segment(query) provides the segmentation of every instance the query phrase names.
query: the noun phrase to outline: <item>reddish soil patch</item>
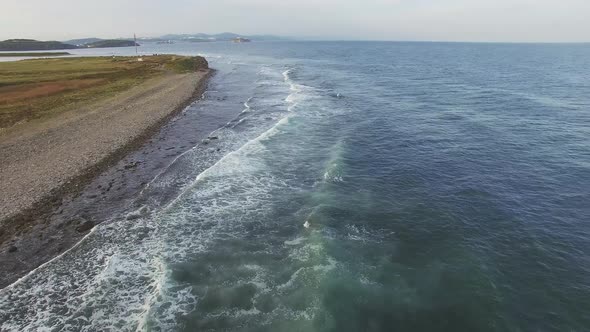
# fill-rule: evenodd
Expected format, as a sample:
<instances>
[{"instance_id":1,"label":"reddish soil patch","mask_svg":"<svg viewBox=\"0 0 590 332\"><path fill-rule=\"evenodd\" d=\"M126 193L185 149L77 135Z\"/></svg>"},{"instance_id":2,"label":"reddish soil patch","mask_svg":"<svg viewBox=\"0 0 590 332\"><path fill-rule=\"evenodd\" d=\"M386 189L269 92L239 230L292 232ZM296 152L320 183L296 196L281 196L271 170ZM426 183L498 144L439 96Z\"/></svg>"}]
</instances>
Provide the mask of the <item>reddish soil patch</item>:
<instances>
[{"instance_id":1,"label":"reddish soil patch","mask_svg":"<svg viewBox=\"0 0 590 332\"><path fill-rule=\"evenodd\" d=\"M38 83L19 85L14 86L0 87L0 104L4 104L33 98L50 96L56 94L66 91L86 88L98 85L104 82L106 79L76 79L78 80L59 81L43 83Z\"/></svg>"}]
</instances>

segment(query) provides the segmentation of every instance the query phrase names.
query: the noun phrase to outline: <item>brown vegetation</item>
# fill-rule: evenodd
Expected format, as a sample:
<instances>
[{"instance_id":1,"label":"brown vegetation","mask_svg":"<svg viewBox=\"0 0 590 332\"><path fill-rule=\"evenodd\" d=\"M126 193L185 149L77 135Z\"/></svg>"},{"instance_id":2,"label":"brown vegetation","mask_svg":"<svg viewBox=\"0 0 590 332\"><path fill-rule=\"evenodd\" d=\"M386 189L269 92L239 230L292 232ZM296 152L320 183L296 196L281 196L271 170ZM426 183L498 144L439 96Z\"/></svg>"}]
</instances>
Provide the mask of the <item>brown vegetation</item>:
<instances>
[{"instance_id":1,"label":"brown vegetation","mask_svg":"<svg viewBox=\"0 0 590 332\"><path fill-rule=\"evenodd\" d=\"M39 59L0 63L0 129L7 128L19 123L49 118L82 105L101 100L127 90L149 79L171 72L179 73L205 69L207 65L205 60L199 57L193 58L167 55L145 57L140 61L134 57L95 57L79 58Z\"/></svg>"}]
</instances>

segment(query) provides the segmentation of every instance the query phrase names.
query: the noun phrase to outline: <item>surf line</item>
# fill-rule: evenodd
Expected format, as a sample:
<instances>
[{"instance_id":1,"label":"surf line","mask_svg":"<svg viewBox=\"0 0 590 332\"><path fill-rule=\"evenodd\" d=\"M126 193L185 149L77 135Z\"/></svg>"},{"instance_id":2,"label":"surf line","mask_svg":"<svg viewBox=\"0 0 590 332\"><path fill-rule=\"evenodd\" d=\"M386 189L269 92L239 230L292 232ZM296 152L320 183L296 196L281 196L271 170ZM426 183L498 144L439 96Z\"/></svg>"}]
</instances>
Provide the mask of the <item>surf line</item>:
<instances>
[{"instance_id":1,"label":"surf line","mask_svg":"<svg viewBox=\"0 0 590 332\"><path fill-rule=\"evenodd\" d=\"M181 193L160 211L163 212L167 211L187 193L190 189L194 188L201 179L212 169L229 158L251 145L271 136L275 132L276 132L281 125L286 124L293 115L292 108L298 104L298 102L294 101L293 97L301 92L301 89L298 89L296 84L292 81L289 75L294 69L288 69L283 74L285 83L289 83L291 93L287 96L285 100L289 105L287 108L288 114L282 118L273 126L255 138L247 142L239 148L229 153L224 156L214 164L197 175L194 181L183 190L180 192ZM250 98L246 103L252 99ZM177 157L175 161L179 158Z\"/></svg>"},{"instance_id":2,"label":"surf line","mask_svg":"<svg viewBox=\"0 0 590 332\"><path fill-rule=\"evenodd\" d=\"M62 257L78 247L83 243L83 241L93 234L94 234L97 228L100 224L94 226L90 231L75 244L70 248L46 262L42 264L14 282L8 285L0 291L0 295L5 292L23 282L30 277L37 271L42 269L51 263ZM113 219L108 219L111 220Z\"/></svg>"}]
</instances>

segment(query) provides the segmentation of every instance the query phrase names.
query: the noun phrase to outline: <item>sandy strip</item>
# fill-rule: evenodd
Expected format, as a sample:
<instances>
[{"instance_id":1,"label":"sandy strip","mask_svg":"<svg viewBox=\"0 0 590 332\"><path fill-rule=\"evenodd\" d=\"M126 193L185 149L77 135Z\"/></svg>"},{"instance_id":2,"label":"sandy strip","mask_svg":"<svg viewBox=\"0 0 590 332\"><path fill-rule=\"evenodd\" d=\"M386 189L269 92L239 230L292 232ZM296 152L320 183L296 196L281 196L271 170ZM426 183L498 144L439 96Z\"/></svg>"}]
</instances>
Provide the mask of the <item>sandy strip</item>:
<instances>
[{"instance_id":1,"label":"sandy strip","mask_svg":"<svg viewBox=\"0 0 590 332\"><path fill-rule=\"evenodd\" d=\"M59 192L76 186L80 179L91 176L106 166L110 160L124 153L136 140L157 127L177 111L195 99L209 75L209 70L195 73L185 74L171 74L149 81L106 101L75 110L46 122L17 126L0 134L0 225L18 215L37 206L53 196L57 196Z\"/></svg>"}]
</instances>

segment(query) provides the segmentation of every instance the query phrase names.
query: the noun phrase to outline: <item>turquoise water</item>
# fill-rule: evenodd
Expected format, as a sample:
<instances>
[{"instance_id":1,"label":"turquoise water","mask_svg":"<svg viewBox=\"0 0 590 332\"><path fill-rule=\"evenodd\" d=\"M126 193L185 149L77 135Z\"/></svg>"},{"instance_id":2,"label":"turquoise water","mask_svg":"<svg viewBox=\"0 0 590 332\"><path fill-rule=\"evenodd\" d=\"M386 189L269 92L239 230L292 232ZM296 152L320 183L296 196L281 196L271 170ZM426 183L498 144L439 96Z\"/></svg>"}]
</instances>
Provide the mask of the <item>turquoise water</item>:
<instances>
[{"instance_id":1,"label":"turquoise water","mask_svg":"<svg viewBox=\"0 0 590 332\"><path fill-rule=\"evenodd\" d=\"M129 222L124 214L98 226L76 247L0 293L0 319L2 330L102 330L207 331L582 331L590 329L590 121L590 46L415 43L285 43L148 45L141 48L146 53L204 54L218 71L202 101L193 107L209 110L236 107L236 118L210 135L218 138L200 143L175 160L149 183L128 213L142 216ZM109 54L128 50L91 50Z\"/></svg>"}]
</instances>

